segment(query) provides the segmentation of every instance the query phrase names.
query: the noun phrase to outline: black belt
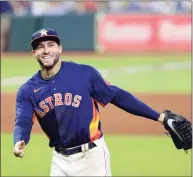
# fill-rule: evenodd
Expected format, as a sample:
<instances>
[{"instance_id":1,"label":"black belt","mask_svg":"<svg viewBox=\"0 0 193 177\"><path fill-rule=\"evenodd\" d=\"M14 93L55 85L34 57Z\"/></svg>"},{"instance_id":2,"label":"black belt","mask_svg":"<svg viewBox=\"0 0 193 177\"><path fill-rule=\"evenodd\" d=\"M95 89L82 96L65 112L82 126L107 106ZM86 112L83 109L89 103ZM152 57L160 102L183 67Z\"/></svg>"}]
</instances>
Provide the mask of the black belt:
<instances>
[{"instance_id":1,"label":"black belt","mask_svg":"<svg viewBox=\"0 0 193 177\"><path fill-rule=\"evenodd\" d=\"M64 155L70 155L75 154L81 152L83 152L82 148L80 147L82 146L77 146L79 147L76 147L68 149L63 148L55 147L55 150L59 153L63 154ZM94 142L90 142L89 144L88 142L88 149L91 149L97 146L96 145Z\"/></svg>"}]
</instances>

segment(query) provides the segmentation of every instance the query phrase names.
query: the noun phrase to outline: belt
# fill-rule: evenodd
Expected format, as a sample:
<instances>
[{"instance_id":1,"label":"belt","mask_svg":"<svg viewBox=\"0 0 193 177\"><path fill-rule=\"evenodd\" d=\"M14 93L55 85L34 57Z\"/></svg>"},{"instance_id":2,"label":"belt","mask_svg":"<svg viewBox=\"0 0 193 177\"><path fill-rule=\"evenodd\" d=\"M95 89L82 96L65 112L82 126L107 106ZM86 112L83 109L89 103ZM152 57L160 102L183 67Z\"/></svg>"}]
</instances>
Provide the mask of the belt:
<instances>
[{"instance_id":1,"label":"belt","mask_svg":"<svg viewBox=\"0 0 193 177\"><path fill-rule=\"evenodd\" d=\"M89 142L89 143L81 145L82 146L78 146L73 148L66 148L68 149L63 148L55 147L55 151L64 155L72 155L77 153L84 152L88 151L88 150L93 148L97 146L96 145L94 142Z\"/></svg>"}]
</instances>

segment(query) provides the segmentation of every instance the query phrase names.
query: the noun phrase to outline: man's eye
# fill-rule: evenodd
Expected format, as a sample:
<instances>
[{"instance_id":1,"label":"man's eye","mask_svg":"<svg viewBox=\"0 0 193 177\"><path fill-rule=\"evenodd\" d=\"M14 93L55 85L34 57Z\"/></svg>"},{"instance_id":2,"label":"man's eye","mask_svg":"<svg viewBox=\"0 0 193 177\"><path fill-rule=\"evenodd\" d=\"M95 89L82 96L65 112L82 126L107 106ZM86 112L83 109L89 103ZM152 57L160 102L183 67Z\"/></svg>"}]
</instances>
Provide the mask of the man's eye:
<instances>
[{"instance_id":1,"label":"man's eye","mask_svg":"<svg viewBox=\"0 0 193 177\"><path fill-rule=\"evenodd\" d=\"M37 49L41 49L43 47L41 46L37 46Z\"/></svg>"}]
</instances>

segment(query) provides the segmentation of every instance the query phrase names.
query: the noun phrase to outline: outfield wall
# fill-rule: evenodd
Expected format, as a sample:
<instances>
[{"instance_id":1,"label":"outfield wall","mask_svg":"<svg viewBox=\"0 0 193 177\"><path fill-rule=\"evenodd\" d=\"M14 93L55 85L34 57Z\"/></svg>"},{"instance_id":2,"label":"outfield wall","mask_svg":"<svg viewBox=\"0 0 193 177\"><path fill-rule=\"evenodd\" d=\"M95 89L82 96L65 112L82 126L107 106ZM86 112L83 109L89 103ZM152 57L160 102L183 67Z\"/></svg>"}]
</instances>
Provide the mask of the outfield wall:
<instances>
[{"instance_id":1,"label":"outfield wall","mask_svg":"<svg viewBox=\"0 0 193 177\"><path fill-rule=\"evenodd\" d=\"M54 28L59 34L62 42L61 43L66 51L88 51L109 52L191 52L191 15L185 15L181 14L175 15L164 15L142 14L84 14L83 15L69 14L70 15L50 17L49 16L35 17L30 16L22 17L13 17L11 25L11 30L8 42L8 51L30 51L31 49L30 43L32 34L37 30L41 28Z\"/></svg>"},{"instance_id":2,"label":"outfield wall","mask_svg":"<svg viewBox=\"0 0 193 177\"><path fill-rule=\"evenodd\" d=\"M31 49L30 43L31 41L31 36L35 31L40 29L41 28L52 28L56 30L60 36L61 40L61 44L62 44L66 51L93 51L94 49L94 37L93 39L94 33L94 16L93 14L89 14L81 16L73 15L62 16L38 17L32 17L34 16L26 17L13 17L12 22L10 35L8 43L8 51L30 51Z\"/></svg>"}]
</instances>

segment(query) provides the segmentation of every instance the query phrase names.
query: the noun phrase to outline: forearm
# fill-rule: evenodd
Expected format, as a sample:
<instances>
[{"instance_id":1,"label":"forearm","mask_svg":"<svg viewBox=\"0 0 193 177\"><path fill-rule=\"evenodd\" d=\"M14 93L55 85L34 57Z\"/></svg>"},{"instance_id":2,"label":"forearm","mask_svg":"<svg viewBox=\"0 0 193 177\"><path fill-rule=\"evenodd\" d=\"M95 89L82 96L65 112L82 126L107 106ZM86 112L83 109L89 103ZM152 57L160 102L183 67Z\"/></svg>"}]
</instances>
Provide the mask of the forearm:
<instances>
[{"instance_id":1,"label":"forearm","mask_svg":"<svg viewBox=\"0 0 193 177\"><path fill-rule=\"evenodd\" d=\"M28 121L18 120L16 120L14 130L13 132L14 136L14 144L19 141L24 140L25 144L27 144L29 142L31 130L32 128L32 122Z\"/></svg>"},{"instance_id":2,"label":"forearm","mask_svg":"<svg viewBox=\"0 0 193 177\"><path fill-rule=\"evenodd\" d=\"M111 102L111 103L120 108L124 110L129 113L139 116L140 116L157 121L160 117L160 114L141 101L137 98L128 92L125 91L121 89L120 90L117 94L113 99Z\"/></svg>"}]
</instances>

